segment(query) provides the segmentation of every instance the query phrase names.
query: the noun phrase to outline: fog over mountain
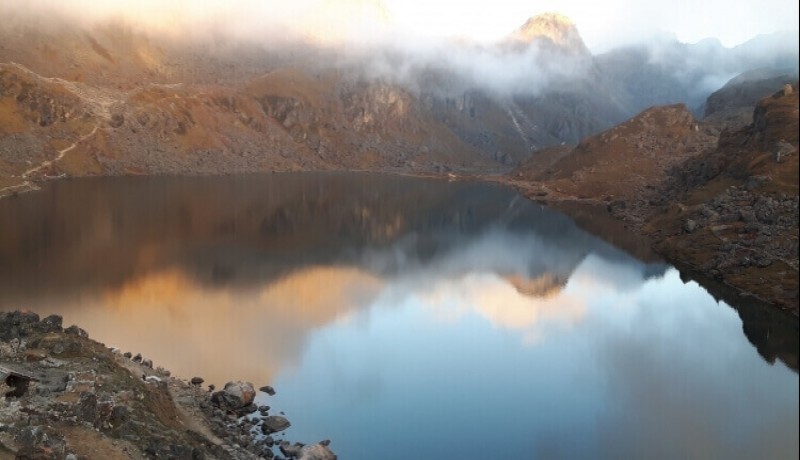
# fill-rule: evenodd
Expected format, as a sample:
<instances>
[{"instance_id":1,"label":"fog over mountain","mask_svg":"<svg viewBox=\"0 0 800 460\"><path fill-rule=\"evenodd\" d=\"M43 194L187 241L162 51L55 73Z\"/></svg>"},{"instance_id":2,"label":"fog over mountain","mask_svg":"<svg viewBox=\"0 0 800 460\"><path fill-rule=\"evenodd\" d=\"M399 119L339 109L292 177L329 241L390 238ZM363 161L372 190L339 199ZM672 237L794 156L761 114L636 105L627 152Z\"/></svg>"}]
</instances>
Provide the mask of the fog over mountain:
<instances>
[{"instance_id":1,"label":"fog over mountain","mask_svg":"<svg viewBox=\"0 0 800 460\"><path fill-rule=\"evenodd\" d=\"M795 30L779 32L782 25L797 29L796 19L788 21L784 15L773 18L773 32L734 47L726 47L714 37L693 44L681 43L676 34L660 29L671 23L654 21L657 10L619 2L617 10L605 12L616 20L607 22L603 35L618 47L586 46L579 31L597 29L598 20L574 23L565 15L547 13L536 18L519 15L501 35L486 39L484 29L498 29L484 17L484 27L474 24L474 11L488 12L490 6L460 5L467 11L459 13L451 2L439 1L427 9L431 18L418 17L419 21L432 25L425 33L413 27L407 19L409 12L421 11L414 1L405 6L391 0L300 0L291 2L249 0L196 2L181 0L167 2L151 0L94 2L90 0L26 2L11 0L0 6L7 24L44 28L64 22L86 28L119 23L150 36L217 48L240 44L254 45L274 53L293 55L296 61L328 67L340 65L358 68L364 75L402 84L413 90L424 84L425 71L448 71L458 76L454 82L448 75L448 84L458 90L474 88L505 95L536 95L568 80L595 79L598 65L605 72L610 61L615 67L644 66L665 74L687 90L679 96L697 99L707 95L741 72L761 67L797 68L798 36ZM731 7L705 20L710 37L731 27L719 27L727 18L743 14L740 8ZM442 23L444 18L465 29L448 28ZM631 35L619 28L635 31L647 28L647 32ZM584 6L576 10L578 18L591 9ZM502 3L491 9L492 14L504 12ZM595 54L592 62L590 49L607 50ZM654 102L688 102L674 99ZM561 5L575 12L575 5ZM638 110L648 105L634 104ZM520 9L511 5L504 10ZM751 14L754 22L762 19ZM623 18L629 22L617 24Z\"/></svg>"},{"instance_id":2,"label":"fog over mountain","mask_svg":"<svg viewBox=\"0 0 800 460\"><path fill-rule=\"evenodd\" d=\"M459 39L447 28L424 35L408 24L408 8L387 0L302 0L295 2L238 1L104 2L47 0L33 3L11 0L0 5L4 20L0 26L0 91L13 99L0 100L0 115L8 111L10 137L0 138L11 160L0 165L0 173L25 179L45 175L214 172L308 169L422 170L427 171L508 169L535 151L549 146L575 143L627 119L653 105L684 103L700 115L707 96L737 75L756 68L797 70L798 34L773 32L729 49L713 38L690 45L651 29L651 39L598 53L582 39L582 24L555 12L520 18L501 34L487 40L486 30L463 30ZM430 5L430 15L439 18L449 10L456 24L461 16L445 2ZM66 150L72 162L48 162ZM92 145L94 150L69 148L76 140Z\"/></svg>"}]
</instances>

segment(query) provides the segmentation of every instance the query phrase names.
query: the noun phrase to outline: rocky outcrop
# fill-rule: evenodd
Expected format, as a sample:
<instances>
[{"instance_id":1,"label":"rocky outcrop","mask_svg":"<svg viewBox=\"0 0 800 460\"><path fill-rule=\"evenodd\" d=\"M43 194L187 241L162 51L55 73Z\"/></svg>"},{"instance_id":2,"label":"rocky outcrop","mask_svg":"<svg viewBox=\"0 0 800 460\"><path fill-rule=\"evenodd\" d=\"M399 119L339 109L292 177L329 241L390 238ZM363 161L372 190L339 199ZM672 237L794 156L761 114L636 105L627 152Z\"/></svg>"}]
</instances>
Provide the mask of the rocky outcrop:
<instances>
[{"instance_id":1,"label":"rocky outcrop","mask_svg":"<svg viewBox=\"0 0 800 460\"><path fill-rule=\"evenodd\" d=\"M683 203L667 209L665 213L653 215L644 230L655 236L656 243L662 252L683 260L700 271L751 294L797 313L798 309L798 187L798 101L796 82L760 100L754 111L751 125L734 131L723 131L716 149L678 165L671 172L671 179L662 191L669 201ZM674 222L688 219L697 221L697 229L689 233L676 228Z\"/></svg>"},{"instance_id":2,"label":"rocky outcrop","mask_svg":"<svg viewBox=\"0 0 800 460\"><path fill-rule=\"evenodd\" d=\"M530 18L507 39L509 44L517 48L527 46L535 46L542 47L551 52L557 52L572 56L590 56L590 52L583 41L576 26L569 18L557 13L544 13Z\"/></svg>"},{"instance_id":3,"label":"rocky outcrop","mask_svg":"<svg viewBox=\"0 0 800 460\"><path fill-rule=\"evenodd\" d=\"M677 264L797 314L798 308L798 130L798 98L796 82L761 100L756 106L749 125L738 130L724 129L717 139L718 127L696 121L685 106L656 107L600 135L588 138L572 151L545 151L541 162L535 157L515 171L515 179L529 180L536 184L526 189L530 196L547 201L576 200L606 205L609 213L648 236L658 252Z\"/></svg>"},{"instance_id":4,"label":"rocky outcrop","mask_svg":"<svg viewBox=\"0 0 800 460\"><path fill-rule=\"evenodd\" d=\"M598 135L586 138L576 147L569 149L549 149L542 152L542 159L537 151L511 174L515 177L535 181L545 185L546 195L556 199L560 197L595 198L608 203L625 202L628 208L650 206L650 202L661 200L657 190L667 178L667 171L684 160L713 146L716 138L700 126L686 106L678 105L651 108L615 127Z\"/></svg>"},{"instance_id":5,"label":"rocky outcrop","mask_svg":"<svg viewBox=\"0 0 800 460\"><path fill-rule=\"evenodd\" d=\"M237 382L228 382L223 389L212 394L211 401L215 406L225 411L236 413L238 415L248 414L256 411L257 407L253 403L255 396L255 391L252 384L248 382L235 381Z\"/></svg>"},{"instance_id":6,"label":"rocky outcrop","mask_svg":"<svg viewBox=\"0 0 800 460\"><path fill-rule=\"evenodd\" d=\"M217 404L218 399L200 387L172 376L164 369L144 365L145 359L134 361L129 353L107 348L82 334L69 334L61 329L61 318L54 315L41 320L36 313L15 311L0 313L0 377L4 378L0 387L6 390L0 401L0 453L9 453L17 458L67 460L82 458L224 459L243 460L275 457L284 451L270 436L262 436L262 424L284 430L291 424L283 417L270 417L265 409L260 416L240 418L235 411L222 410ZM235 401L239 408L252 404L255 393L251 384L230 381L221 392L226 402ZM286 450L286 458L311 459L336 459L325 441L314 445L294 444L296 451Z\"/></svg>"}]
</instances>

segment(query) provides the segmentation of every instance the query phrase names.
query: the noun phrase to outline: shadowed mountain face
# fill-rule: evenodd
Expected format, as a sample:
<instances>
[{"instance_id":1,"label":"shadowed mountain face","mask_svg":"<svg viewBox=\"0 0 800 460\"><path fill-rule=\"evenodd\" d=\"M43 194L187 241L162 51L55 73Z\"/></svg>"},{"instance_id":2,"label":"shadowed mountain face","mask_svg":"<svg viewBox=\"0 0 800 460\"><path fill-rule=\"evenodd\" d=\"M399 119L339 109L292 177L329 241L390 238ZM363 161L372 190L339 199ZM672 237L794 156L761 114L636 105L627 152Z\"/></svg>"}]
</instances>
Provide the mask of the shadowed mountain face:
<instances>
[{"instance_id":1,"label":"shadowed mountain face","mask_svg":"<svg viewBox=\"0 0 800 460\"><path fill-rule=\"evenodd\" d=\"M752 122L753 108L761 99L774 93L776 89L788 84L795 82L798 78L797 70L760 68L738 75L729 81L721 88L710 95L703 107L703 119L708 122L718 123L731 130L738 130Z\"/></svg>"},{"instance_id":2,"label":"shadowed mountain face","mask_svg":"<svg viewBox=\"0 0 800 460\"><path fill-rule=\"evenodd\" d=\"M0 193L6 194L43 176L353 169L444 172L449 170L490 172L507 169L540 148L578 141L622 121L649 105L683 102L694 108L696 98L708 95L719 75L725 75L721 82L752 67L797 67L787 46L766 51L756 46L727 49L712 43L689 45L670 43L618 50L591 57L580 37L577 27L564 17L551 14L533 18L496 46L454 43L412 51L396 44L347 50L300 43L249 44L208 36L183 40L145 32L130 24L118 23L81 27L52 17L45 20L11 12L0 27L0 122Z\"/></svg>"}]
</instances>

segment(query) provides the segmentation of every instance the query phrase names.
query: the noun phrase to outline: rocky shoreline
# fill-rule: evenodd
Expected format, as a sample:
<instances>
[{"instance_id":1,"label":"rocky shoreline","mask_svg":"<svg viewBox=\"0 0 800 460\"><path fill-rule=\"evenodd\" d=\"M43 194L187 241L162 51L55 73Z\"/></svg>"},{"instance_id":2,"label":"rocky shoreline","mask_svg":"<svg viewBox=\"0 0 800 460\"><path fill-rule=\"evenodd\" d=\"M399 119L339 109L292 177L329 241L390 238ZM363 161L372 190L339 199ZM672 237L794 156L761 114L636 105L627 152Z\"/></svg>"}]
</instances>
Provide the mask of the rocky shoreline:
<instances>
[{"instance_id":1,"label":"rocky shoreline","mask_svg":"<svg viewBox=\"0 0 800 460\"><path fill-rule=\"evenodd\" d=\"M727 197L738 198L749 193L747 189L734 187L723 193L717 201L702 206L688 207L678 204L672 213L656 208L635 209L612 205L602 200L564 197L546 192L544 185L500 178L498 181L515 189L525 197L563 212L573 218L579 226L640 258L656 255L697 280L714 280L717 291L721 287L727 291L724 296L727 302L736 302L736 297L751 299L798 317L797 296L787 298L785 290L778 290L774 285L768 290L762 289L769 284L765 276L781 285L797 286L791 279L797 272L796 245L795 241L795 259L791 258L791 248L771 243L768 235L785 229L797 215L797 197L785 197L781 200L753 199L759 209L766 206L776 218L768 223L757 222L753 206L747 206L742 209L731 205ZM715 240L699 242L689 237L701 227L715 236ZM742 270L758 271L757 276L741 275ZM647 213L658 215L658 220L650 221L645 217Z\"/></svg>"},{"instance_id":2,"label":"rocky shoreline","mask_svg":"<svg viewBox=\"0 0 800 460\"><path fill-rule=\"evenodd\" d=\"M496 180L516 189L529 198L562 210L577 220L593 208L594 216L582 219L585 228L609 240L609 232L593 229L595 218L616 220L632 233L645 238L651 249L669 262L726 285L744 297L755 298L798 316L798 218L798 90L795 82L760 100L753 110L751 122L743 126L720 126L716 121L696 120L685 106L654 107L610 130L585 139L571 150L538 152L509 175ZM631 245L624 239L616 237L617 246Z\"/></svg>"},{"instance_id":3,"label":"rocky shoreline","mask_svg":"<svg viewBox=\"0 0 800 460\"><path fill-rule=\"evenodd\" d=\"M5 397L0 400L0 458L64 460L97 459L241 459L332 460L337 458L329 447L329 439L309 445L287 441L283 434L292 425L283 414L272 414L269 406L256 406L254 402L257 391L251 382L232 381L216 392L213 384L203 388L203 378L181 379L138 354L121 351L91 340L86 332L77 326L62 328L62 317L55 315L42 319L35 313L22 311L0 313L0 385ZM275 395L273 387L264 386L257 390L269 395Z\"/></svg>"}]
</instances>

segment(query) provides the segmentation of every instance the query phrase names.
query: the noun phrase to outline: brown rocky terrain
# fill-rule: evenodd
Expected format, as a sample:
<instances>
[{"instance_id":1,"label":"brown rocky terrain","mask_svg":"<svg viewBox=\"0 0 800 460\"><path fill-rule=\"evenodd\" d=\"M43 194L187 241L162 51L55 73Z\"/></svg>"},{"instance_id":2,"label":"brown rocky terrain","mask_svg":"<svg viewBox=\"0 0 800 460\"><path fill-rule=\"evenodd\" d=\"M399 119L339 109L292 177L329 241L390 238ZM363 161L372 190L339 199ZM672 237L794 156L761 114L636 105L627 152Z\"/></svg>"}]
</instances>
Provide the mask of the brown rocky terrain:
<instances>
[{"instance_id":1,"label":"brown rocky terrain","mask_svg":"<svg viewBox=\"0 0 800 460\"><path fill-rule=\"evenodd\" d=\"M675 62L652 64L652 52L646 49L621 50L592 57L574 25L564 16L549 14L530 19L504 41L490 46L459 44L439 59L421 60L400 50L380 49L353 54L307 42L290 43L278 40L266 45L199 35L188 39L162 35L122 20L79 24L57 17L31 17L29 13L3 8L5 19L0 26L0 197L35 188L38 181L67 176L147 174L221 174L247 171L360 170L426 173L506 171L534 150L578 141L612 126L650 105L679 102L706 73L692 68L691 79L676 79L674 66L691 61L695 47L677 47ZM782 49L761 59L733 60L734 50L702 48L701 52L723 54L724 72L747 70L751 65L785 65ZM450 52L468 59L496 61L496 69L457 67L447 60Z\"/></svg>"},{"instance_id":2,"label":"brown rocky terrain","mask_svg":"<svg viewBox=\"0 0 800 460\"><path fill-rule=\"evenodd\" d=\"M0 402L0 458L35 459L133 459L156 458L185 459L247 459L280 457L310 460L335 460L336 456L328 447L329 441L308 445L280 440L282 434L291 424L284 416L270 414L267 406L257 407L252 403L256 391L249 382L229 382L220 392L202 388L203 378L179 379L142 356L111 349L88 338L87 333L75 325L63 330L60 317L55 315L41 319L34 313L18 311L0 314L0 386L4 394ZM271 395L275 391L266 385L260 390Z\"/></svg>"},{"instance_id":3,"label":"brown rocky terrain","mask_svg":"<svg viewBox=\"0 0 800 460\"><path fill-rule=\"evenodd\" d=\"M607 208L609 213L650 238L654 248L668 259L688 270L704 274L747 294L798 314L798 98L796 82L761 100L754 109L751 123L743 128L726 128L708 121L697 121L684 105L653 108L606 132L586 139L572 150L544 150L540 158L538 152L516 170L511 181L530 196L550 202L583 202L598 209Z\"/></svg>"}]
</instances>

